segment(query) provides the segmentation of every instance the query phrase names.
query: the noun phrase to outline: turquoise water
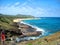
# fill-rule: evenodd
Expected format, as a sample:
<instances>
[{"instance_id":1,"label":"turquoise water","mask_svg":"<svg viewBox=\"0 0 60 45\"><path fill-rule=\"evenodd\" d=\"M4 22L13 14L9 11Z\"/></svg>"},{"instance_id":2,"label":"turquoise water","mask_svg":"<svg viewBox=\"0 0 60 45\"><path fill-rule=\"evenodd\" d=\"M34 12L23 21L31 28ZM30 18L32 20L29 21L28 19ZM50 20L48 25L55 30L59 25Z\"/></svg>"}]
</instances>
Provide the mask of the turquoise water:
<instances>
[{"instance_id":1,"label":"turquoise water","mask_svg":"<svg viewBox=\"0 0 60 45\"><path fill-rule=\"evenodd\" d=\"M27 24L31 25L35 27L38 27L41 31L41 28L44 32L44 36L46 36L54 33L60 31L60 17L43 17L45 18L41 17L40 19L35 19L37 20L31 19L33 20L24 20L23 22Z\"/></svg>"},{"instance_id":2,"label":"turquoise water","mask_svg":"<svg viewBox=\"0 0 60 45\"><path fill-rule=\"evenodd\" d=\"M34 36L20 38L16 39L17 43L18 42L22 40L31 40L32 39L33 40L44 37L45 36L47 36L59 31L60 31L60 18L58 17L43 17L45 18L41 17L40 19L36 19L35 21L35 19L29 20L24 20L21 22L19 22L30 26L37 29L35 30L38 31L42 31L42 35L37 36L33 37Z\"/></svg>"}]
</instances>

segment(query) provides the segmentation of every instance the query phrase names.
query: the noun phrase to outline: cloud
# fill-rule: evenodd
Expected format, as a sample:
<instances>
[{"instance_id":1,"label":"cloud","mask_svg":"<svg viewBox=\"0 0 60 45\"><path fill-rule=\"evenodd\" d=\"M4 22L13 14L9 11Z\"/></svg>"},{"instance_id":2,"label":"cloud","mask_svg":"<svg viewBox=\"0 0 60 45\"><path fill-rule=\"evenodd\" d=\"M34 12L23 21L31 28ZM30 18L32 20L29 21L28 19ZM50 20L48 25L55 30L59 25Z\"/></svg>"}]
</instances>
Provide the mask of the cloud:
<instances>
[{"instance_id":1,"label":"cloud","mask_svg":"<svg viewBox=\"0 0 60 45\"><path fill-rule=\"evenodd\" d=\"M13 5L19 5L20 3L21 2L17 2Z\"/></svg>"},{"instance_id":2,"label":"cloud","mask_svg":"<svg viewBox=\"0 0 60 45\"><path fill-rule=\"evenodd\" d=\"M17 2L13 4L9 7L13 7L21 5L20 2Z\"/></svg>"},{"instance_id":3,"label":"cloud","mask_svg":"<svg viewBox=\"0 0 60 45\"><path fill-rule=\"evenodd\" d=\"M19 14L32 15L34 16L41 15L44 13L44 9L43 9L39 7L34 8L28 5L26 5L27 3L26 2L22 4L21 5L16 7L15 5L17 5L21 3L14 3L16 4L11 6L9 7L10 6L1 7L0 10L1 8L0 12L6 14L4 13L9 14Z\"/></svg>"},{"instance_id":4,"label":"cloud","mask_svg":"<svg viewBox=\"0 0 60 45\"><path fill-rule=\"evenodd\" d=\"M29 6L25 6L21 7L20 8L18 7L10 7L2 8L0 11L0 12L4 13L2 12L9 14L20 14L33 15L37 15L43 13L42 9L41 8L37 9L39 8L35 8L35 9Z\"/></svg>"},{"instance_id":5,"label":"cloud","mask_svg":"<svg viewBox=\"0 0 60 45\"><path fill-rule=\"evenodd\" d=\"M10 4L4 7L2 5L0 8L0 13L7 14L15 14L13 15L20 14L31 15L39 17L47 16L51 16L54 15L55 12L57 15L58 10L57 13L55 9L50 9L52 8L48 9L50 8L46 9L39 7L35 7L35 8L28 5L27 6L27 2L26 2L22 4L19 3L21 2L17 2L12 5L10 5ZM16 6L17 5L19 6Z\"/></svg>"}]
</instances>

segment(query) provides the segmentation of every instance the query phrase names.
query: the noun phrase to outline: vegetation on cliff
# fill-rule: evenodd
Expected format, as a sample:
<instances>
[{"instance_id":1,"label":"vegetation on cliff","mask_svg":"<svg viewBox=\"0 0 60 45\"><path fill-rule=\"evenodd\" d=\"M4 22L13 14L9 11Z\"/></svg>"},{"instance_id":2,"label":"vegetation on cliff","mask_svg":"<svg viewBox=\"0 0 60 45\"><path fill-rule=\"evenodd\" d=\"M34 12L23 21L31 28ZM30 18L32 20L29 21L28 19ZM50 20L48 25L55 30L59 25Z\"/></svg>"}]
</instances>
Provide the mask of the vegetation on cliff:
<instances>
[{"instance_id":1,"label":"vegetation on cliff","mask_svg":"<svg viewBox=\"0 0 60 45\"><path fill-rule=\"evenodd\" d=\"M14 22L13 24L13 19L20 18L33 18L33 16L27 15L29 16L25 15L20 15L22 14L14 15L10 15L0 14L0 30L1 28L4 29L8 30L11 29L15 29L17 27L13 26Z\"/></svg>"},{"instance_id":2,"label":"vegetation on cliff","mask_svg":"<svg viewBox=\"0 0 60 45\"><path fill-rule=\"evenodd\" d=\"M18 45L60 45L60 32L57 32L51 35L47 36L34 40L27 41L23 42L22 42ZM57 36L56 37L56 35L57 35Z\"/></svg>"}]
</instances>

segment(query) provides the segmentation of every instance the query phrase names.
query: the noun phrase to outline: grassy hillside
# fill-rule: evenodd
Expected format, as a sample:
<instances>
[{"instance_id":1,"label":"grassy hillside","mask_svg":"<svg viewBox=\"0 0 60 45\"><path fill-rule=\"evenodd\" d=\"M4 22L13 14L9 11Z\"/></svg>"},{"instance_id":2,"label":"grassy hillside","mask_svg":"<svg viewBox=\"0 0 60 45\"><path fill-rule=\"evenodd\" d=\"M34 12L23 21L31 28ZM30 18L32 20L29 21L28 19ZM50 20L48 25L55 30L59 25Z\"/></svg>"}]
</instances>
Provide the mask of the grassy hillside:
<instances>
[{"instance_id":1,"label":"grassy hillside","mask_svg":"<svg viewBox=\"0 0 60 45\"><path fill-rule=\"evenodd\" d=\"M45 37L35 40L26 41L18 43L17 45L60 45L60 32L58 32L50 36ZM13 19L18 18L33 18L35 17L28 15L30 16L21 15L19 14L14 16L10 15L6 15L0 14L0 31L1 29L6 30L18 30L17 26L13 26L16 24L13 22ZM46 40L47 38L48 40L49 41Z\"/></svg>"},{"instance_id":2,"label":"grassy hillside","mask_svg":"<svg viewBox=\"0 0 60 45\"><path fill-rule=\"evenodd\" d=\"M3 28L1 29L6 29L7 30L15 28L15 27L11 25L15 24L13 23L13 19L18 18L32 18L34 16L27 15L29 16L25 15L27 16L19 14L14 16L10 15L6 15L0 14L0 29Z\"/></svg>"},{"instance_id":3,"label":"grassy hillside","mask_svg":"<svg viewBox=\"0 0 60 45\"><path fill-rule=\"evenodd\" d=\"M19 43L18 45L60 45L60 32L58 32L49 36L44 37L36 40L27 41ZM46 40L47 39L49 40Z\"/></svg>"}]
</instances>

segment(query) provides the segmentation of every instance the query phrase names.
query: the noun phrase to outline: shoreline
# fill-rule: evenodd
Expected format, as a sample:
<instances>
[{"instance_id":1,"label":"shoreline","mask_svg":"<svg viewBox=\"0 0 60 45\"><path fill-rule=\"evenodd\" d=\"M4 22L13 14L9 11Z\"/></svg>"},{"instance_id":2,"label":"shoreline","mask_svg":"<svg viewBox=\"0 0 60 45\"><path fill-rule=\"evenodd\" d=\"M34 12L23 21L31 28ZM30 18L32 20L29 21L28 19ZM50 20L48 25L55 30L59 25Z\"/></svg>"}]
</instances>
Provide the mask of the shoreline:
<instances>
[{"instance_id":1,"label":"shoreline","mask_svg":"<svg viewBox=\"0 0 60 45\"><path fill-rule=\"evenodd\" d=\"M33 20L42 19L40 18L17 18L19 19L14 19L13 22L19 22L25 20Z\"/></svg>"},{"instance_id":2,"label":"shoreline","mask_svg":"<svg viewBox=\"0 0 60 45\"><path fill-rule=\"evenodd\" d=\"M40 45L47 45L52 44L53 45L60 44L60 32L58 32L54 33L53 35L51 35L41 38L34 40L24 41L17 43L13 41L5 41L5 44L7 45L11 45L13 43L17 45L29 45L30 44L35 45L39 44ZM57 36L56 37L56 35L57 35ZM47 39L47 40L46 41L46 39ZM9 43L8 44L8 42L9 42Z\"/></svg>"},{"instance_id":3,"label":"shoreline","mask_svg":"<svg viewBox=\"0 0 60 45\"><path fill-rule=\"evenodd\" d=\"M40 45L51 45L49 44L54 45L58 44L57 45L59 44L60 45L60 32L58 32L54 33L53 35L51 35L41 38L34 40L32 40L19 43L19 44L17 45L21 44L20 45L22 45L22 44L23 43L23 45L28 45L28 44L35 45L39 44ZM56 37L56 35L57 35L57 36Z\"/></svg>"},{"instance_id":4,"label":"shoreline","mask_svg":"<svg viewBox=\"0 0 60 45\"><path fill-rule=\"evenodd\" d=\"M17 25L19 25L19 29L24 33L22 34L29 36L30 35L31 36L36 35L34 36L38 35L37 36L42 34L42 30L43 31L41 28L39 32L38 29L38 28L26 23L23 22L19 22L21 23Z\"/></svg>"},{"instance_id":5,"label":"shoreline","mask_svg":"<svg viewBox=\"0 0 60 45\"><path fill-rule=\"evenodd\" d=\"M20 23L30 26L31 26L31 27L36 29L36 31L40 31L45 32L43 29L39 28L36 26L31 25L22 21Z\"/></svg>"},{"instance_id":6,"label":"shoreline","mask_svg":"<svg viewBox=\"0 0 60 45\"><path fill-rule=\"evenodd\" d=\"M26 18L25 19L23 18L23 19L16 19L15 21L16 23L20 23L18 24L19 25L19 28L18 29L24 30L20 28L21 27L25 28L28 27L29 29L28 30L30 29L31 30L32 29L32 31L35 30L35 34L37 34L37 32L40 32L40 34L43 34L44 30L42 29L32 25L30 25L30 24L26 23L23 22L23 20L36 20L41 18ZM30 32L30 34L34 34ZM16 20L19 20L16 22ZM22 25L19 24L22 24ZM28 34L28 33L25 33ZM22 25L24 25L22 26ZM32 28L30 29L30 28ZM23 32L25 32L23 31ZM14 21L14 20L13 21ZM27 30L27 29L26 29Z\"/></svg>"}]
</instances>

